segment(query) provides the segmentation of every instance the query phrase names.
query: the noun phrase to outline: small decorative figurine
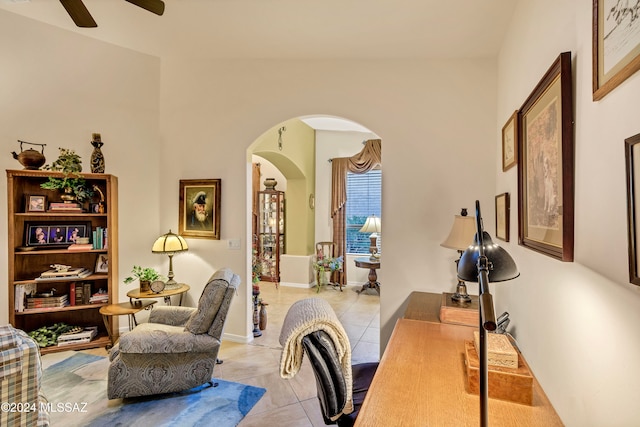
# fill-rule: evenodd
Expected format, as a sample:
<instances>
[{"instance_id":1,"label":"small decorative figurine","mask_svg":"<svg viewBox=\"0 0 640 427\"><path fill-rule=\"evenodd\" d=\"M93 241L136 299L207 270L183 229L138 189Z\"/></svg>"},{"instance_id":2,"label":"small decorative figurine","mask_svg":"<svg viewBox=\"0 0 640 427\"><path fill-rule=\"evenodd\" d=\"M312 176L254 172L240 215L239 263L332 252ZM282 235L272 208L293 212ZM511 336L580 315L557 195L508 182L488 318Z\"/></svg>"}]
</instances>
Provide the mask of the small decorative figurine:
<instances>
[{"instance_id":1,"label":"small decorative figurine","mask_svg":"<svg viewBox=\"0 0 640 427\"><path fill-rule=\"evenodd\" d=\"M91 143L94 148L90 161L92 173L104 173L105 169L105 163L103 154L101 150L101 147L103 144L100 133L92 133L92 139Z\"/></svg>"}]
</instances>

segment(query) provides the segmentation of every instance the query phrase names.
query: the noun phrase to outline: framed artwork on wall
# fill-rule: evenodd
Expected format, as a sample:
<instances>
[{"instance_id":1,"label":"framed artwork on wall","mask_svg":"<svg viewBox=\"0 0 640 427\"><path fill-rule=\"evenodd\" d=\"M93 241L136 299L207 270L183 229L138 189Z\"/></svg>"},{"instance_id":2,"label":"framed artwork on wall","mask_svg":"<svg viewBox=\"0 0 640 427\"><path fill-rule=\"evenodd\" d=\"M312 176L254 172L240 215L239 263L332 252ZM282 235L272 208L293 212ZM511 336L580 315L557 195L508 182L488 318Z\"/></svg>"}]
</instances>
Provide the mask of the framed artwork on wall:
<instances>
[{"instance_id":1,"label":"framed artwork on wall","mask_svg":"<svg viewBox=\"0 0 640 427\"><path fill-rule=\"evenodd\" d=\"M518 111L516 110L511 116L503 127L502 130L502 167L503 171L506 171L517 164L517 144L518 124L517 115Z\"/></svg>"},{"instance_id":2,"label":"framed artwork on wall","mask_svg":"<svg viewBox=\"0 0 640 427\"><path fill-rule=\"evenodd\" d=\"M179 199L179 234L186 237L206 238L216 240L220 240L220 211L221 179L207 179L205 180L180 180Z\"/></svg>"},{"instance_id":3,"label":"framed artwork on wall","mask_svg":"<svg viewBox=\"0 0 640 427\"><path fill-rule=\"evenodd\" d=\"M564 52L557 58L522 106L518 114L519 137L518 142L518 214L519 244L562 261L573 261L574 243L574 213L573 106L571 60L571 52Z\"/></svg>"},{"instance_id":4,"label":"framed artwork on wall","mask_svg":"<svg viewBox=\"0 0 640 427\"><path fill-rule=\"evenodd\" d=\"M627 179L627 207L628 241L629 273L629 282L640 286L640 251L637 246L640 242L640 231L639 227L640 221L640 182L640 133L625 140L626 177Z\"/></svg>"},{"instance_id":5,"label":"framed artwork on wall","mask_svg":"<svg viewBox=\"0 0 640 427\"><path fill-rule=\"evenodd\" d=\"M625 2L617 0L593 0L592 50L593 74L593 100L598 101L640 69L640 18L640 6L637 1Z\"/></svg>"},{"instance_id":6,"label":"framed artwork on wall","mask_svg":"<svg viewBox=\"0 0 640 427\"><path fill-rule=\"evenodd\" d=\"M509 219L510 211L510 197L509 193L503 193L495 196L495 207L496 211L495 215L496 223L496 230L495 234L497 238L509 242L509 229L510 223Z\"/></svg>"}]
</instances>

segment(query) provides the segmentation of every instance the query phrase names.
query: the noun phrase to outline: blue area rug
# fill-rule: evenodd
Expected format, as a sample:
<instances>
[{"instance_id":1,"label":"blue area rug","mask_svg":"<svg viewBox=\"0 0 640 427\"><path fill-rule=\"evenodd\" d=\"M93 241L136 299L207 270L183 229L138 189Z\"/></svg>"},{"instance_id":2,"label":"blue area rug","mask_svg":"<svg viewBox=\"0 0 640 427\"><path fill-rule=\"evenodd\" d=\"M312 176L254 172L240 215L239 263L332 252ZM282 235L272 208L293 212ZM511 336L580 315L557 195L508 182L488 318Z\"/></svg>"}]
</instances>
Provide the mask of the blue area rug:
<instances>
[{"instance_id":1,"label":"blue area rug","mask_svg":"<svg viewBox=\"0 0 640 427\"><path fill-rule=\"evenodd\" d=\"M75 352L73 355L45 369L43 377L43 391L53 409L51 416L51 426L176 426L214 425L218 427L235 427L265 393L265 389L217 379L218 387L203 386L183 392L138 398L108 400L106 395L108 362L108 358Z\"/></svg>"}]
</instances>

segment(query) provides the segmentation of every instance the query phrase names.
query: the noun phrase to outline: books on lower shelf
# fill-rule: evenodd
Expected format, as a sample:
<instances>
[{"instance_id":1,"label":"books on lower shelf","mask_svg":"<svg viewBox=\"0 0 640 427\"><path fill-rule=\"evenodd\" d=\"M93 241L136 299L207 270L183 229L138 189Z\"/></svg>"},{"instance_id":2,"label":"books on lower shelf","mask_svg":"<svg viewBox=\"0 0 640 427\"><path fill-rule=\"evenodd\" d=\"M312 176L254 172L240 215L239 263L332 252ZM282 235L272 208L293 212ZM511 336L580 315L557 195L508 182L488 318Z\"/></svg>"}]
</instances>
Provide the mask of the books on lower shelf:
<instances>
[{"instance_id":1,"label":"books on lower shelf","mask_svg":"<svg viewBox=\"0 0 640 427\"><path fill-rule=\"evenodd\" d=\"M57 346L64 346L83 343L87 343L97 336L98 327L94 326L89 327L85 327L83 331L72 333L74 332L61 334L57 339Z\"/></svg>"},{"instance_id":2,"label":"books on lower shelf","mask_svg":"<svg viewBox=\"0 0 640 427\"><path fill-rule=\"evenodd\" d=\"M23 312L26 307L26 296L37 292L37 285L34 283L27 284L19 284L15 286L14 293L14 307L16 312Z\"/></svg>"},{"instance_id":3,"label":"books on lower shelf","mask_svg":"<svg viewBox=\"0 0 640 427\"><path fill-rule=\"evenodd\" d=\"M82 212L82 208L80 204L75 203L50 202L48 212Z\"/></svg>"},{"instance_id":4,"label":"books on lower shelf","mask_svg":"<svg viewBox=\"0 0 640 427\"><path fill-rule=\"evenodd\" d=\"M27 301L26 309L55 308L60 308L69 305L69 298L67 294L63 295L46 297L27 297L26 301Z\"/></svg>"}]
</instances>

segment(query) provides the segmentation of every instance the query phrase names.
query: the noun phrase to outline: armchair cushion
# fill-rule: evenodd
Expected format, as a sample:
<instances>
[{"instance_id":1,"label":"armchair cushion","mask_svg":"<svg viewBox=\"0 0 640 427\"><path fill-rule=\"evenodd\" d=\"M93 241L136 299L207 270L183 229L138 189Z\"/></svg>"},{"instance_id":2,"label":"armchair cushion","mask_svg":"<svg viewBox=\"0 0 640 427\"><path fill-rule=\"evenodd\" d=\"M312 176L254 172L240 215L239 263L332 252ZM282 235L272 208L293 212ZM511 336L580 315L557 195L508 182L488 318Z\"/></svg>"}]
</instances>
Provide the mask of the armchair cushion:
<instances>
[{"instance_id":1,"label":"armchair cushion","mask_svg":"<svg viewBox=\"0 0 640 427\"><path fill-rule=\"evenodd\" d=\"M184 326L196 310L194 307L170 306L159 306L153 308L149 316L149 323L157 323L174 326Z\"/></svg>"},{"instance_id":2,"label":"armchair cushion","mask_svg":"<svg viewBox=\"0 0 640 427\"><path fill-rule=\"evenodd\" d=\"M221 269L214 273L209 280L200 297L197 309L191 316L185 326L185 330L194 334L203 334L208 332L216 315L220 308L225 297L224 289L232 282L235 275L230 269ZM225 288L220 290L221 286L215 286L216 281L221 281Z\"/></svg>"},{"instance_id":3,"label":"armchair cushion","mask_svg":"<svg viewBox=\"0 0 640 427\"><path fill-rule=\"evenodd\" d=\"M121 337L119 343L119 351L122 353L142 353L146 354L155 353L172 353L170 354L193 352L197 353L214 352L219 348L220 341L206 334L194 335L180 327L161 324L143 323Z\"/></svg>"}]
</instances>

